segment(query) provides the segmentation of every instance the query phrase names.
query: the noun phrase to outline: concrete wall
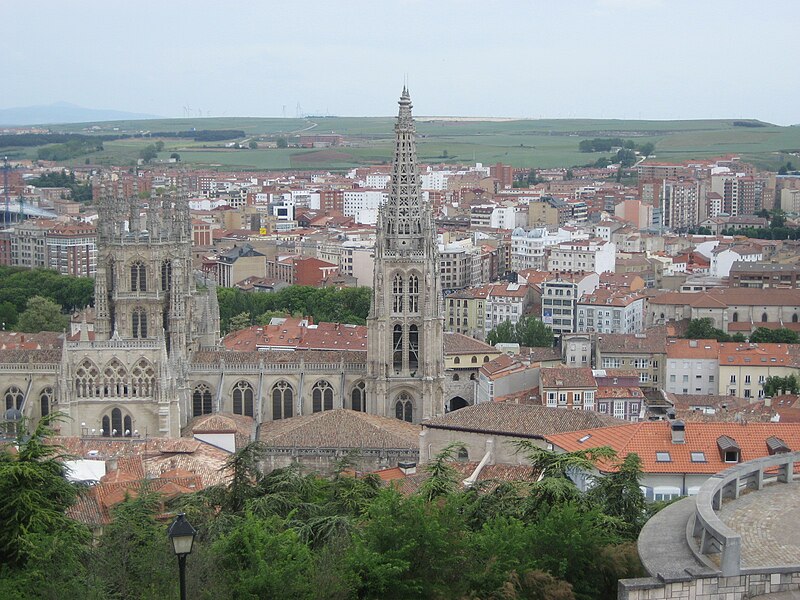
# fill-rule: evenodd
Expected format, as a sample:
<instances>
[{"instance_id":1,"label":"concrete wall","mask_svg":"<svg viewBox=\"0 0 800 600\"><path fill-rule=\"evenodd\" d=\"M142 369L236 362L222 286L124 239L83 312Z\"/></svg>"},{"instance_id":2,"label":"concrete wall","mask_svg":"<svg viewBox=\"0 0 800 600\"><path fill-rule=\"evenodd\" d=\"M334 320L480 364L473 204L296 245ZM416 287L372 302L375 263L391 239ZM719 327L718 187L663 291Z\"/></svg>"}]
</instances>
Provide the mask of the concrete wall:
<instances>
[{"instance_id":1,"label":"concrete wall","mask_svg":"<svg viewBox=\"0 0 800 600\"><path fill-rule=\"evenodd\" d=\"M479 462L486 453L487 441L492 440L494 444L494 458L490 464L528 464L527 460L522 453L516 453L516 447L514 443L522 440L523 438L493 434L470 432L428 427L423 426L423 430L420 435L420 463L425 463L435 456L451 443L459 442L467 449L469 461ZM529 439L534 444L543 448L547 447L546 441L539 439Z\"/></svg>"},{"instance_id":2,"label":"concrete wall","mask_svg":"<svg viewBox=\"0 0 800 600\"><path fill-rule=\"evenodd\" d=\"M737 600L756 597L764 594L794 590L800 590L800 573L796 572L761 573L729 577L712 577L667 583L658 578L627 579L619 581L618 600L668 600L673 599L716 600Z\"/></svg>"}]
</instances>

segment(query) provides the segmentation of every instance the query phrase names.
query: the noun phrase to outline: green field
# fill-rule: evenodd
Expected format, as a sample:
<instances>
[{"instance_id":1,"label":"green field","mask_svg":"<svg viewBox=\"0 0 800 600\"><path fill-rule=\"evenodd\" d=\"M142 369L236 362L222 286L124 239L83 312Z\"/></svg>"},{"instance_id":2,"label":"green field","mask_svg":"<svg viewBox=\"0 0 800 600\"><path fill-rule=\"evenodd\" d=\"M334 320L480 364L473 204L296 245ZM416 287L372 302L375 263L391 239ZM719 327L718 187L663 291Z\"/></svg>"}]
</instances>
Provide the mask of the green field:
<instances>
[{"instance_id":1,"label":"green field","mask_svg":"<svg viewBox=\"0 0 800 600\"><path fill-rule=\"evenodd\" d=\"M739 127L729 120L662 121L573 119L511 120L439 119L420 117L417 122L419 159L424 163L504 163L519 167L567 167L593 163L602 154L578 152L578 143L583 139L595 137L613 137L632 138L638 143L652 142L655 146L655 161L673 161L736 154L760 167L773 169L794 158L787 153L800 150L800 127ZM165 148L158 158L165 161L172 152L178 152L183 163L194 167L234 169L347 169L355 166L387 163L391 158L394 118L375 118L313 117L302 119L258 118L221 118L122 121L54 126L55 131L97 134L123 133L149 136L105 142L103 151L73 160L70 164L105 164L133 165L143 147L159 139L164 140ZM336 133L345 136L346 146L331 149L269 148L238 150L226 148L224 142L195 142L190 139L159 138L158 132L184 131L193 129L233 129L245 131L247 140L274 141L280 136L289 139L303 131L316 134ZM35 157L35 149L24 149L17 156Z\"/></svg>"}]
</instances>

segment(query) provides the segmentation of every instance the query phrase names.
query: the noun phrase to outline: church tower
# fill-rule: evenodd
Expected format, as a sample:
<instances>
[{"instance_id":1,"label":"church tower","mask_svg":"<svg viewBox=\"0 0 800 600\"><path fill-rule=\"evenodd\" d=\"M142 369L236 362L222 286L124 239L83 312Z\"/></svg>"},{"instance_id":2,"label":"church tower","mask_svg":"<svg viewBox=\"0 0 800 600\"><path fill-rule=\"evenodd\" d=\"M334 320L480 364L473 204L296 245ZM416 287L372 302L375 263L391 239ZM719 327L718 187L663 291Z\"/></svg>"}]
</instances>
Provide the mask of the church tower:
<instances>
[{"instance_id":1,"label":"church tower","mask_svg":"<svg viewBox=\"0 0 800 600\"><path fill-rule=\"evenodd\" d=\"M191 225L187 194L179 178L169 190L154 190L149 197L139 195L136 173L132 182L110 178L99 181L97 238L98 244L97 269L95 281L95 324L93 340L84 329L79 339L65 341L63 364L57 387L60 409L71 417L65 426L72 435L98 434L105 437L161 436L177 437L190 414L187 366L191 353L202 348L215 348L219 339L219 320L215 289L198 290L191 262Z\"/></svg>"},{"instance_id":2,"label":"church tower","mask_svg":"<svg viewBox=\"0 0 800 600\"><path fill-rule=\"evenodd\" d=\"M388 201L380 209L377 223L372 304L368 320L368 400L370 412L416 423L444 412L443 316L440 280L438 272L438 250L431 206L422 200L416 154L415 133L410 96L404 87L399 103L399 112L395 128L395 145Z\"/></svg>"}]
</instances>

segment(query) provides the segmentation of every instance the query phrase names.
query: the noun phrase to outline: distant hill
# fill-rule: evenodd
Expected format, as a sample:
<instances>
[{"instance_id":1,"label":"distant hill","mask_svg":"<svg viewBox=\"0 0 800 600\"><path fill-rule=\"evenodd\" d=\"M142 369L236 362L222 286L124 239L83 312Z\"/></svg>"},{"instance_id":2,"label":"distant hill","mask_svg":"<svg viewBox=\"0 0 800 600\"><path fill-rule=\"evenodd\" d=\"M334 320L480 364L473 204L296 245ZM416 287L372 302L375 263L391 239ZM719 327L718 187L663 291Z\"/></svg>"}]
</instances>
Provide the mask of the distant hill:
<instances>
[{"instance_id":1,"label":"distant hill","mask_svg":"<svg viewBox=\"0 0 800 600\"><path fill-rule=\"evenodd\" d=\"M112 110L87 108L64 102L58 102L49 105L31 106L0 109L0 126L15 126L41 124L66 123L77 123L95 121L133 120L159 118L153 115Z\"/></svg>"}]
</instances>

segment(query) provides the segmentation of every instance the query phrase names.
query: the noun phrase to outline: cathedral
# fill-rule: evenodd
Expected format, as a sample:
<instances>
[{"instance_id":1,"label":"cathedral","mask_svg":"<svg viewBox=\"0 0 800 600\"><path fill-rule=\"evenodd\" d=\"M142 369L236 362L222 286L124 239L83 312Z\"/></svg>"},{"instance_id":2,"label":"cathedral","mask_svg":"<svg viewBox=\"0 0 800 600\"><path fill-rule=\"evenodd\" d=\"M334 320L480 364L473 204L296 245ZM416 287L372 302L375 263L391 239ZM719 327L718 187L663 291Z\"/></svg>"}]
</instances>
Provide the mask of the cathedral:
<instances>
[{"instance_id":1,"label":"cathedral","mask_svg":"<svg viewBox=\"0 0 800 600\"><path fill-rule=\"evenodd\" d=\"M63 435L118 437L177 437L190 419L217 411L252 416L258 423L339 408L355 410L415 423L444 413L454 393L462 403L465 385L445 375L443 313L435 229L431 206L422 200L410 96L405 88L399 102L389 199L379 210L372 304L367 323L367 351L237 352L221 349L215 283L198 276L191 268L191 225L187 194L180 183L174 189L151 194L144 207L137 189L126 198L111 181L101 182L98 203L98 265L95 286L95 326L91 333L85 325L57 350L0 350L0 390L4 392L6 421L25 417L34 420L57 409L68 417L60 426Z\"/></svg>"}]
</instances>

